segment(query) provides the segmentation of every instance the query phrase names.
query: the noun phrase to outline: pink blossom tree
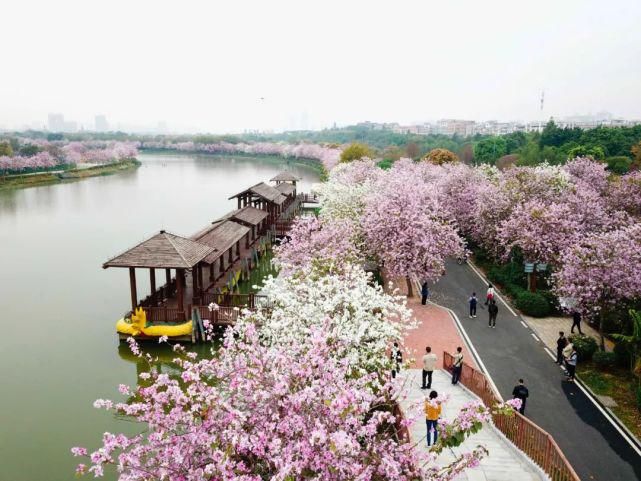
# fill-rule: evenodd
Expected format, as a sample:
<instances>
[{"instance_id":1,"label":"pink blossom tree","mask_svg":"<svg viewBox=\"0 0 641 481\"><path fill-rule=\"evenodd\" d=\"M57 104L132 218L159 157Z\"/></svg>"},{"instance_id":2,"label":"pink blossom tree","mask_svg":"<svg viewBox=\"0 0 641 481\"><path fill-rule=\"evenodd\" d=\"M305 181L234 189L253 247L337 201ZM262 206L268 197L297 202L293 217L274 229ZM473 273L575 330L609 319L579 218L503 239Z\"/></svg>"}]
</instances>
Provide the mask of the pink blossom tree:
<instances>
[{"instance_id":1,"label":"pink blossom tree","mask_svg":"<svg viewBox=\"0 0 641 481\"><path fill-rule=\"evenodd\" d=\"M595 233L568 247L561 253L560 268L554 275L556 294L573 300L571 307L584 313L599 315L600 320L601 346L604 347L603 326L604 312L620 302L641 298L641 272L638 268L641 264L641 224L637 223L626 227L605 233Z\"/></svg>"}]
</instances>

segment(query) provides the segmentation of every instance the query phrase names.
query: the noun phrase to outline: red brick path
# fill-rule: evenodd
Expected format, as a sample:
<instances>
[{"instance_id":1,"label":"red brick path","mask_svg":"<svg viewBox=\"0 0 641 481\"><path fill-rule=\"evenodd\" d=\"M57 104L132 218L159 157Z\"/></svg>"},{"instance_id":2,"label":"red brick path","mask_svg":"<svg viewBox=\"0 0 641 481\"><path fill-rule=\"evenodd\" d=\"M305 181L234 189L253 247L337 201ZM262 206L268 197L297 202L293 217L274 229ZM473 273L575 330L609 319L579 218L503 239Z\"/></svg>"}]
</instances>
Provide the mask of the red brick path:
<instances>
[{"instance_id":1,"label":"red brick path","mask_svg":"<svg viewBox=\"0 0 641 481\"><path fill-rule=\"evenodd\" d=\"M443 308L428 303L426 306L421 305L420 299L410 298L407 305L413 312L416 319L419 323L417 329L411 330L406 337L404 343L405 349L411 351L406 354L408 359L412 357L416 360L413 367L422 368L421 361L426 346L430 346L432 350L438 357L438 367L442 367L443 350L453 354L458 346L463 347L464 361L470 365L477 368L474 359L462 339L449 312Z\"/></svg>"}]
</instances>

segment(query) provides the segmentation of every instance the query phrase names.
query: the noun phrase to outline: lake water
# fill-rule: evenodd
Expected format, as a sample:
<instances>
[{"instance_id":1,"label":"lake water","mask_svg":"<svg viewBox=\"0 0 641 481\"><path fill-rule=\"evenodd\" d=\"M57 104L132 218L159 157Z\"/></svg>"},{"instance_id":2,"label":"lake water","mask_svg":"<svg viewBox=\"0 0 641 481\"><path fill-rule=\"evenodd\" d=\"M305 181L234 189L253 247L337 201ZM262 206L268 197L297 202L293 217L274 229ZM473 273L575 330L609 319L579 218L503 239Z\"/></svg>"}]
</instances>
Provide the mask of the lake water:
<instances>
[{"instance_id":1,"label":"lake water","mask_svg":"<svg viewBox=\"0 0 641 481\"><path fill-rule=\"evenodd\" d=\"M229 197L260 181L267 181L281 170L290 170L302 178L298 190L307 192L320 176L314 167L277 158L144 153L140 155L141 167L134 171L63 184L0 192L0 481L53 481L74 479L74 468L78 460L70 456L70 447L77 445L95 448L103 432L133 432L134 424L116 420L111 414L91 407L96 398L120 399L116 389L119 383L134 384L138 367L125 348L119 348L115 332L115 322L129 307L129 283L127 269L101 269L104 261L162 229L187 237L237 206ZM137 278L139 299L148 293L147 277L141 271Z\"/></svg>"}]
</instances>

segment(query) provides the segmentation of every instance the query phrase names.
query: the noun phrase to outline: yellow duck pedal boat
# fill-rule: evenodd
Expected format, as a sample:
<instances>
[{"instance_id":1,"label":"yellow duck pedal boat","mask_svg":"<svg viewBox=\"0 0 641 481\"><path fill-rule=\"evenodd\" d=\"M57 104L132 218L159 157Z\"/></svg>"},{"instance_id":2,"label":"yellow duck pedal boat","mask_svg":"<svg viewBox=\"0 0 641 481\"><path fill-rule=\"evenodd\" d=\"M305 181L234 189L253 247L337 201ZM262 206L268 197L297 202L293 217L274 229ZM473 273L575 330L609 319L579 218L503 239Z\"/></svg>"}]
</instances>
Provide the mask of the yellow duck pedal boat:
<instances>
[{"instance_id":1,"label":"yellow duck pedal boat","mask_svg":"<svg viewBox=\"0 0 641 481\"><path fill-rule=\"evenodd\" d=\"M146 314L143 308L138 308L130 319L119 319L116 324L116 329L118 333L136 336L142 334L146 336L155 337L167 336L167 337L190 336L193 330L193 322L190 320L184 323L175 325L154 325L147 327Z\"/></svg>"}]
</instances>

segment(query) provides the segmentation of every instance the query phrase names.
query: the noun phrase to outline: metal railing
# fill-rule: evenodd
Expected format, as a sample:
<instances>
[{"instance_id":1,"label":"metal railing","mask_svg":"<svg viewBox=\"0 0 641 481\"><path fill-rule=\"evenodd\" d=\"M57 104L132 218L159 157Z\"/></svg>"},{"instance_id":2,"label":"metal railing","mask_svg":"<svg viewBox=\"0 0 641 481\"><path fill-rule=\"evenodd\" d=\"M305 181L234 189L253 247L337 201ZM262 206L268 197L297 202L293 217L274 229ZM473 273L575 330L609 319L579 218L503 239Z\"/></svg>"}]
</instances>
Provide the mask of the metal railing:
<instances>
[{"instance_id":1,"label":"metal railing","mask_svg":"<svg viewBox=\"0 0 641 481\"><path fill-rule=\"evenodd\" d=\"M508 439L546 472L552 481L580 481L580 479L550 434L517 412L514 416L492 415L494 424ZM495 404L500 402L499 396L495 392L484 374L465 363L463 363L460 379L461 383L480 398L487 407L492 408ZM444 351L443 358L443 368L452 373L453 356Z\"/></svg>"}]
</instances>

